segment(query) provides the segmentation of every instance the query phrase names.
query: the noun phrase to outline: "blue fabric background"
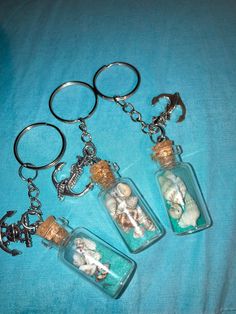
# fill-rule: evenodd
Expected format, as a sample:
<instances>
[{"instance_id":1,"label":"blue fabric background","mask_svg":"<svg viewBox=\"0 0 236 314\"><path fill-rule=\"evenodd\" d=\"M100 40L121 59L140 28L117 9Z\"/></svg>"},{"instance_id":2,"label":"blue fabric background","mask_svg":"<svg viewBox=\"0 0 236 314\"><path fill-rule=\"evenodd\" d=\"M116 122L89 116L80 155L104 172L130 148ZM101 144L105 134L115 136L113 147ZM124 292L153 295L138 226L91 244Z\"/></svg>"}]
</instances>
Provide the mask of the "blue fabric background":
<instances>
[{"instance_id":1,"label":"blue fabric background","mask_svg":"<svg viewBox=\"0 0 236 314\"><path fill-rule=\"evenodd\" d=\"M184 237L177 237L171 232L166 214L154 178L155 165L149 159L151 143L141 132L139 128L114 105L100 100L97 112L88 124L101 156L118 162L123 176L132 177L166 228L167 234L162 240L140 254L132 256L138 265L137 272L122 298L118 300L110 299L57 261L56 251L45 249L37 238L32 249L23 249L23 255L14 258L0 251L0 313L104 313L167 314L229 313L236 312L236 262L235 249L236 209L235 154L236 150L235 131L236 112L235 108L236 68L236 4L234 0L196 1L173 0L143 1L45 1L1 0L0 5L0 106L1 134L0 145L1 215L8 209L18 209L17 218L28 206L26 187L17 174L19 166L13 155L12 147L16 134L28 124L39 121L48 121L60 127L68 138L68 147L64 159L71 164L82 147L79 142L76 150L72 140L79 137L76 127L62 124L53 118L48 109L49 96L56 86L67 80L81 80L91 83L93 74L101 65L118 60L130 62L140 70L143 82L137 93L130 99L148 121L155 112L149 104L152 96L165 92L180 92L188 110L186 121L178 125L172 122L168 128L168 135L184 148L183 159L191 163L195 169L215 225L206 231ZM82 199L59 202L50 180L51 169L41 172L36 183L40 188L45 217L49 214L67 216L73 226L85 226L130 256L125 246L106 215L97 202L97 191L93 191Z\"/></svg>"}]
</instances>

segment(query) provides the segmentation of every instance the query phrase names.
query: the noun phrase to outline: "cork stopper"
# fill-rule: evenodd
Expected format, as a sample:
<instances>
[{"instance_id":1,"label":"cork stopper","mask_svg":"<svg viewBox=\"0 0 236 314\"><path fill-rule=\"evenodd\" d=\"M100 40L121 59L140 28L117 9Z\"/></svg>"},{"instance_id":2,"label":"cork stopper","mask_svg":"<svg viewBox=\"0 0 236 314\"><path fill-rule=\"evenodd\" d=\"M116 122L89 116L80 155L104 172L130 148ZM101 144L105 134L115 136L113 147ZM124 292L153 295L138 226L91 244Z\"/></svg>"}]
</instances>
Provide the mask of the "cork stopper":
<instances>
[{"instance_id":1,"label":"cork stopper","mask_svg":"<svg viewBox=\"0 0 236 314\"><path fill-rule=\"evenodd\" d=\"M175 162L175 156L174 154L172 144L174 143L170 140L163 140L165 141L159 142L151 149L154 151L152 158L160 163L160 165L164 166L167 165L173 165Z\"/></svg>"},{"instance_id":2,"label":"cork stopper","mask_svg":"<svg viewBox=\"0 0 236 314\"><path fill-rule=\"evenodd\" d=\"M111 168L107 161L103 160L100 160L100 161L91 166L90 169L91 177L93 181L99 184L104 188L106 189L113 185L113 184L115 181L115 177Z\"/></svg>"},{"instance_id":3,"label":"cork stopper","mask_svg":"<svg viewBox=\"0 0 236 314\"><path fill-rule=\"evenodd\" d=\"M60 245L69 234L62 226L58 224L53 216L49 216L42 224L40 224L36 232L36 234L47 240L54 242L56 245Z\"/></svg>"}]
</instances>

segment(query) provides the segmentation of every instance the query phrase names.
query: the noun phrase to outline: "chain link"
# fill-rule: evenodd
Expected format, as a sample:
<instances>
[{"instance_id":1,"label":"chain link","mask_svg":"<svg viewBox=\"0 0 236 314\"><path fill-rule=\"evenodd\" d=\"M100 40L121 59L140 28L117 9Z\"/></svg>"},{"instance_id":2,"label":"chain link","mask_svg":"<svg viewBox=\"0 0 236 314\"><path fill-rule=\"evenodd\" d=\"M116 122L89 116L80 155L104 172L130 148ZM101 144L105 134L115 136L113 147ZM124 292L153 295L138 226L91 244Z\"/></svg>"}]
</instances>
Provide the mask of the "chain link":
<instances>
[{"instance_id":1,"label":"chain link","mask_svg":"<svg viewBox=\"0 0 236 314\"><path fill-rule=\"evenodd\" d=\"M28 210L24 212L21 218L21 223L24 229L28 230L30 234L34 235L39 225L43 220L42 216L43 214L41 208L41 203L39 199L38 199L40 192L38 188L33 182L34 178L27 178L29 179L23 178L24 181L27 181L28 195L30 203ZM34 222L30 223L29 218L29 216L36 216L39 218Z\"/></svg>"},{"instance_id":2,"label":"chain link","mask_svg":"<svg viewBox=\"0 0 236 314\"><path fill-rule=\"evenodd\" d=\"M91 134L88 132L87 127L85 120L81 118L80 121L79 128L82 132L81 139L84 144L85 142L85 145L83 149L83 153L84 155L87 159L90 165L90 162L94 162L94 161L96 158L96 152L97 152L95 144L93 143Z\"/></svg>"},{"instance_id":3,"label":"chain link","mask_svg":"<svg viewBox=\"0 0 236 314\"><path fill-rule=\"evenodd\" d=\"M115 97L114 98L115 102L121 107L124 112L130 116L131 120L135 122L140 123L141 127L141 130L144 134L149 135L152 141L155 142L153 138L153 135L159 133L160 131L160 136L157 137L157 142L159 138L163 138L164 134L164 129L160 124L158 120L158 124L154 118L151 123L147 123L143 120L142 115L139 111L135 109L133 104L122 101L122 102Z\"/></svg>"}]
</instances>

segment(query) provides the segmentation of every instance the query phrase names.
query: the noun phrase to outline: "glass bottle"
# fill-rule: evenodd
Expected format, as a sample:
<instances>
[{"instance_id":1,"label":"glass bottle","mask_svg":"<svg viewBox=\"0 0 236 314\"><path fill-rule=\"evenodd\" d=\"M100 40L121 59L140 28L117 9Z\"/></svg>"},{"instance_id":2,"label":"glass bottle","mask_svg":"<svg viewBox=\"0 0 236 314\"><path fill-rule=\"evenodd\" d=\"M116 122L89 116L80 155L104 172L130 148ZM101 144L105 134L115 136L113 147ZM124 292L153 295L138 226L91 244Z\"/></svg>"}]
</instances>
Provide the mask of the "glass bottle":
<instances>
[{"instance_id":1,"label":"glass bottle","mask_svg":"<svg viewBox=\"0 0 236 314\"><path fill-rule=\"evenodd\" d=\"M65 226L58 223L53 216L49 216L38 228L36 233L43 238L49 246L57 247L59 252L58 255L63 262L82 276L113 298L119 298L128 285L135 271L136 266L135 262L108 244L86 229L84 228L79 228L75 229L70 232L65 228Z\"/></svg>"},{"instance_id":2,"label":"glass bottle","mask_svg":"<svg viewBox=\"0 0 236 314\"><path fill-rule=\"evenodd\" d=\"M137 253L146 248L159 239L164 233L164 229L156 217L155 217L150 208L137 188L129 178L116 178L108 162L101 160L90 168L91 175L93 181L99 184L101 191L99 194L99 198L107 210L110 217L115 225L128 248L133 253Z\"/></svg>"},{"instance_id":3,"label":"glass bottle","mask_svg":"<svg viewBox=\"0 0 236 314\"><path fill-rule=\"evenodd\" d=\"M152 157L155 160L159 162L160 168L157 172L157 180L169 217L173 231L178 235L185 235L205 229L211 226L211 221L206 204L204 200L194 172L191 165L181 161L179 156L181 152L180 146L174 146L172 140L165 139L165 140L156 144L153 148L154 153Z\"/></svg>"}]
</instances>

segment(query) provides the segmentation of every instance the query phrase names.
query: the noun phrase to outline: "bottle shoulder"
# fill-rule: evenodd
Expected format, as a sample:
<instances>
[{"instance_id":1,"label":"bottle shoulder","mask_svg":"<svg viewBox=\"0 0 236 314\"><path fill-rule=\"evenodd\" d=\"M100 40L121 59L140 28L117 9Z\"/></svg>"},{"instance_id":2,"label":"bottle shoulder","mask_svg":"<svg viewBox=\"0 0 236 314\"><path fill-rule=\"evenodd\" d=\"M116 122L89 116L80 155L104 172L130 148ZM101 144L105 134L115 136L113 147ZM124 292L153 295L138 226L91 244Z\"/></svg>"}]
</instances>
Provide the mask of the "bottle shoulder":
<instances>
[{"instance_id":1,"label":"bottle shoulder","mask_svg":"<svg viewBox=\"0 0 236 314\"><path fill-rule=\"evenodd\" d=\"M179 169L179 170L191 172L193 171L193 169L190 163L186 162L182 162L182 161L177 163L173 166L169 167L162 167L156 171L156 174L159 176L163 175L164 173L168 171L172 171L174 172Z\"/></svg>"},{"instance_id":2,"label":"bottle shoulder","mask_svg":"<svg viewBox=\"0 0 236 314\"><path fill-rule=\"evenodd\" d=\"M132 187L133 186L135 186L135 183L128 177L118 177L120 178L116 178L116 179L112 185L110 187L106 189L102 188L99 193L98 196L99 197L101 197L108 193L115 188L117 184L122 183L127 184Z\"/></svg>"}]
</instances>

